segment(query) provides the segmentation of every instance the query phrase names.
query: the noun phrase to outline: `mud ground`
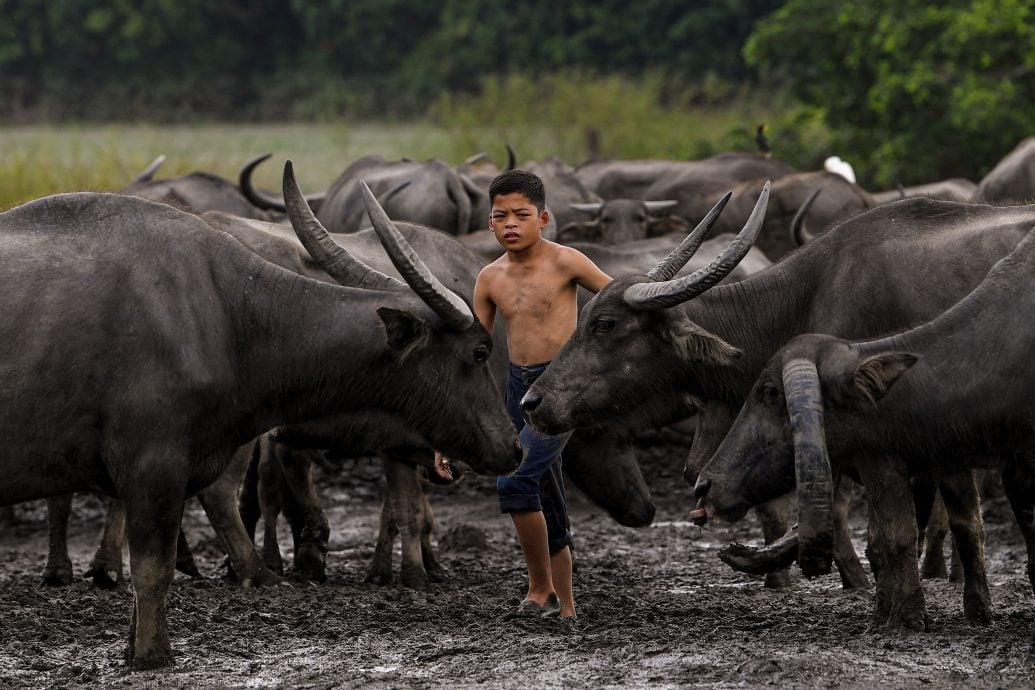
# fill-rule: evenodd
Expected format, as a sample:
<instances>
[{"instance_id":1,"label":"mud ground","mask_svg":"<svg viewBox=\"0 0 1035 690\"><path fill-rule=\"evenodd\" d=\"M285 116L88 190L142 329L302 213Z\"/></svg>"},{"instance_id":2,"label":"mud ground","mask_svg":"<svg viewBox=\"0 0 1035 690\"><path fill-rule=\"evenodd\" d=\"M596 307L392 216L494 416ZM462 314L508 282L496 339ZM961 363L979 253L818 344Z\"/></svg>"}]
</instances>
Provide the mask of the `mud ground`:
<instances>
[{"instance_id":1,"label":"mud ground","mask_svg":"<svg viewBox=\"0 0 1035 690\"><path fill-rule=\"evenodd\" d=\"M100 591L82 578L99 528L99 504L93 497L77 497L71 528L72 557L79 578L68 588L42 588L38 581L46 557L46 521L42 503L24 504L14 512L20 523L0 536L0 686L152 688L238 687L361 688L402 687L652 687L1031 688L1035 683L1035 667L1028 654L1035 609L1025 577L1023 543L1002 499L986 502L987 555L995 618L990 628L974 628L963 622L961 585L943 581L925 581L930 630L924 633L893 632L871 626L872 592L843 592L836 574L806 581L797 573L789 590L765 590L760 579L730 571L715 555L730 539L758 543L754 520L702 530L686 522L690 491L679 475L685 448L669 445L644 451L643 463L657 500L658 514L652 527L622 528L572 489L572 517L576 540L578 626L573 628L554 620L514 620L507 617L524 592L523 565L509 520L497 512L492 480L469 476L457 486L431 490L438 527L438 555L453 577L425 593L363 582L376 535L382 479L376 461L352 461L338 473L318 476L332 528L328 583L244 590L223 580L219 545L196 500L189 503L185 523L204 577L197 580L178 574L168 603L176 667L158 672L128 672L122 660L132 604L129 591ZM852 512L857 551L862 552L866 526L862 502Z\"/></svg>"}]
</instances>

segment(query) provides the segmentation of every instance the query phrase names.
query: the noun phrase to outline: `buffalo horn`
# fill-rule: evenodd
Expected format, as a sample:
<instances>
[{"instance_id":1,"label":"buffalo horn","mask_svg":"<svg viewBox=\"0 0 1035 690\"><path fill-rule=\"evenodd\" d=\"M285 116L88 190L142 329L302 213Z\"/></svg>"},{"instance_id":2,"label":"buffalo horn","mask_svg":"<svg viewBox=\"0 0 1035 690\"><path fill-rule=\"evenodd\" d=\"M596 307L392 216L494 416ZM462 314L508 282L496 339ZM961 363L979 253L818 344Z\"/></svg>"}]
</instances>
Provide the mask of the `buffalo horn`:
<instances>
[{"instance_id":1,"label":"buffalo horn","mask_svg":"<svg viewBox=\"0 0 1035 690\"><path fill-rule=\"evenodd\" d=\"M815 236L810 233L807 228L806 221L807 214L812 204L823 189L823 187L819 187L811 193L798 210L792 220L790 232L792 240L796 246L803 246L814 240Z\"/></svg>"},{"instance_id":2,"label":"buffalo horn","mask_svg":"<svg viewBox=\"0 0 1035 690\"><path fill-rule=\"evenodd\" d=\"M315 216L302 194L295 180L292 162L289 160L284 163L283 191L290 223L299 239L313 258L335 281L344 286L377 289L402 289L405 285L394 278L371 268L355 258L333 240L327 231Z\"/></svg>"},{"instance_id":3,"label":"buffalo horn","mask_svg":"<svg viewBox=\"0 0 1035 690\"><path fill-rule=\"evenodd\" d=\"M159 155L142 171L134 178L133 183L145 183L151 181L155 173L164 162L166 158L165 155Z\"/></svg>"},{"instance_id":4,"label":"buffalo horn","mask_svg":"<svg viewBox=\"0 0 1035 690\"><path fill-rule=\"evenodd\" d=\"M486 152L479 152L471 156L464 160L463 165L468 166L472 166L478 163L482 162L486 160L488 156Z\"/></svg>"},{"instance_id":5,"label":"buffalo horn","mask_svg":"<svg viewBox=\"0 0 1035 690\"><path fill-rule=\"evenodd\" d=\"M287 211L285 202L255 187L251 179L254 169L260 164L270 158L273 154L265 154L251 160L244 165L239 173L238 180L239 188L248 201L260 209L282 212ZM304 199L311 208L315 205L319 205L327 197L325 193L305 195Z\"/></svg>"},{"instance_id":6,"label":"buffalo horn","mask_svg":"<svg viewBox=\"0 0 1035 690\"><path fill-rule=\"evenodd\" d=\"M784 390L794 445L799 517L798 522L798 562L805 577L812 577L830 572L833 557L832 522L832 474L826 446L823 422L823 405L818 375L814 362L804 359L792 359L783 366Z\"/></svg>"},{"instance_id":7,"label":"buffalo horn","mask_svg":"<svg viewBox=\"0 0 1035 690\"><path fill-rule=\"evenodd\" d=\"M514 150L512 146L508 143L506 143L507 157L507 163L504 171L510 171L516 169L516 155Z\"/></svg>"},{"instance_id":8,"label":"buffalo horn","mask_svg":"<svg viewBox=\"0 0 1035 690\"><path fill-rule=\"evenodd\" d=\"M647 274L648 279L660 281L640 283L629 286L622 295L624 299L633 309L654 310L668 308L684 302L702 293L726 277L747 254L761 229L769 196L770 182L766 181L754 208L741 232L721 254L708 266L682 278L662 280L669 270L677 271L683 266L677 261L668 266L669 260L678 253L683 245L692 245L691 238L697 233L697 229L665 260Z\"/></svg>"},{"instance_id":9,"label":"buffalo horn","mask_svg":"<svg viewBox=\"0 0 1035 690\"><path fill-rule=\"evenodd\" d=\"M587 213L596 214L600 213L603 203L599 202L587 202L585 203L570 203L569 207L574 210Z\"/></svg>"},{"instance_id":10,"label":"buffalo horn","mask_svg":"<svg viewBox=\"0 0 1035 690\"><path fill-rule=\"evenodd\" d=\"M696 252L703 243L707 235L732 195L732 192L727 192L713 207L697 226L670 254L646 274L649 279L656 282L671 280L683 267Z\"/></svg>"},{"instance_id":11,"label":"buffalo horn","mask_svg":"<svg viewBox=\"0 0 1035 690\"><path fill-rule=\"evenodd\" d=\"M657 200L655 201L645 201L644 205L649 214L654 215L665 212L670 210L678 204L678 200Z\"/></svg>"},{"instance_id":12,"label":"buffalo horn","mask_svg":"<svg viewBox=\"0 0 1035 690\"><path fill-rule=\"evenodd\" d=\"M360 186L373 227L393 264L413 290L452 328L464 331L474 323L474 315L468 305L457 295L448 289L434 276L412 248L406 241L380 205L365 181L360 181Z\"/></svg>"}]
</instances>

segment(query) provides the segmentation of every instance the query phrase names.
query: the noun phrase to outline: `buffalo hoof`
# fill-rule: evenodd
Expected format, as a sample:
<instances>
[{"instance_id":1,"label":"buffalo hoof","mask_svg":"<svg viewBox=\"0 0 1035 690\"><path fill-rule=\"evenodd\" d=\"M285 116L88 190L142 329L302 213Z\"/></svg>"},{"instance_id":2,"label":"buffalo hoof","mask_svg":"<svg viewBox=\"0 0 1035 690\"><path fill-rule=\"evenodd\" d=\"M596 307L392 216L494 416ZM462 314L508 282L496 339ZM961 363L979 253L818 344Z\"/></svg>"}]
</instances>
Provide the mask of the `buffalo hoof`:
<instances>
[{"instance_id":1,"label":"buffalo hoof","mask_svg":"<svg viewBox=\"0 0 1035 690\"><path fill-rule=\"evenodd\" d=\"M197 567L192 555L189 555L185 558L177 558L175 566L176 570L193 578L201 578L201 573Z\"/></svg>"},{"instance_id":2,"label":"buffalo hoof","mask_svg":"<svg viewBox=\"0 0 1035 690\"><path fill-rule=\"evenodd\" d=\"M771 589L783 589L792 585L791 576L789 570L782 570L774 572L767 573L765 577L764 584L765 587Z\"/></svg>"},{"instance_id":3,"label":"buffalo hoof","mask_svg":"<svg viewBox=\"0 0 1035 690\"><path fill-rule=\"evenodd\" d=\"M41 584L48 587L67 586L71 584L73 580L73 571L71 561L67 560L57 565L48 564L42 573Z\"/></svg>"},{"instance_id":4,"label":"buffalo hoof","mask_svg":"<svg viewBox=\"0 0 1035 690\"><path fill-rule=\"evenodd\" d=\"M981 626L989 626L992 622L992 614L988 601L978 601L972 602L964 600L965 620L972 625Z\"/></svg>"},{"instance_id":5,"label":"buffalo hoof","mask_svg":"<svg viewBox=\"0 0 1035 690\"><path fill-rule=\"evenodd\" d=\"M921 570L921 579L948 579L948 572L943 555L928 552L924 558Z\"/></svg>"},{"instance_id":6,"label":"buffalo hoof","mask_svg":"<svg viewBox=\"0 0 1035 690\"><path fill-rule=\"evenodd\" d=\"M400 582L404 587L420 591L427 591L430 587L430 583L428 575L423 568L409 570L404 568L400 575Z\"/></svg>"},{"instance_id":7,"label":"buffalo hoof","mask_svg":"<svg viewBox=\"0 0 1035 690\"><path fill-rule=\"evenodd\" d=\"M116 589L124 579L118 569L109 567L99 564L91 564L90 569L85 573L85 577L92 578L94 586L100 589L109 590Z\"/></svg>"},{"instance_id":8,"label":"buffalo hoof","mask_svg":"<svg viewBox=\"0 0 1035 690\"><path fill-rule=\"evenodd\" d=\"M435 561L431 564L425 564L425 568L427 576L430 582L435 583L442 583L448 581L450 577L449 571Z\"/></svg>"},{"instance_id":9,"label":"buffalo hoof","mask_svg":"<svg viewBox=\"0 0 1035 690\"><path fill-rule=\"evenodd\" d=\"M326 571L326 553L314 545L302 544L295 553L292 575L294 577L320 583L326 582L327 578Z\"/></svg>"},{"instance_id":10,"label":"buffalo hoof","mask_svg":"<svg viewBox=\"0 0 1035 690\"><path fill-rule=\"evenodd\" d=\"M277 585L285 583L284 578L267 569L262 570L242 579L241 583L244 588L252 587L260 587Z\"/></svg>"},{"instance_id":11,"label":"buffalo hoof","mask_svg":"<svg viewBox=\"0 0 1035 690\"><path fill-rule=\"evenodd\" d=\"M852 559L843 561L837 561L837 565L841 580L843 589L847 590L856 589L870 589L870 583L865 571L857 559L853 558Z\"/></svg>"},{"instance_id":12,"label":"buffalo hoof","mask_svg":"<svg viewBox=\"0 0 1035 690\"><path fill-rule=\"evenodd\" d=\"M392 584L393 580L391 572L386 573L380 570L374 569L372 567L365 579L365 582L379 586L388 586Z\"/></svg>"},{"instance_id":13,"label":"buffalo hoof","mask_svg":"<svg viewBox=\"0 0 1035 690\"><path fill-rule=\"evenodd\" d=\"M135 670L140 671L150 670L172 666L173 664L173 658L170 650L156 650L156 651L148 654L132 655L132 651L129 653L132 657L130 663L131 667Z\"/></svg>"}]
</instances>

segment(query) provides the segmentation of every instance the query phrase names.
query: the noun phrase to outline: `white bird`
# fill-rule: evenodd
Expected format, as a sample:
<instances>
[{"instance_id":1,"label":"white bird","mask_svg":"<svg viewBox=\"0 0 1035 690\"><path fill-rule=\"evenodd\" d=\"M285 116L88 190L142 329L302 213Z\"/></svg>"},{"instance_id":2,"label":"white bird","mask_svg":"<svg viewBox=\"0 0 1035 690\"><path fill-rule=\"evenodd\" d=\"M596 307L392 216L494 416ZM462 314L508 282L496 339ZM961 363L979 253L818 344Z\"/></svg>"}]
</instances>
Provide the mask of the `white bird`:
<instances>
[{"instance_id":1,"label":"white bird","mask_svg":"<svg viewBox=\"0 0 1035 690\"><path fill-rule=\"evenodd\" d=\"M824 169L829 172L839 174L851 183L855 183L856 179L853 167L848 163L837 156L831 156L826 159L824 163Z\"/></svg>"}]
</instances>

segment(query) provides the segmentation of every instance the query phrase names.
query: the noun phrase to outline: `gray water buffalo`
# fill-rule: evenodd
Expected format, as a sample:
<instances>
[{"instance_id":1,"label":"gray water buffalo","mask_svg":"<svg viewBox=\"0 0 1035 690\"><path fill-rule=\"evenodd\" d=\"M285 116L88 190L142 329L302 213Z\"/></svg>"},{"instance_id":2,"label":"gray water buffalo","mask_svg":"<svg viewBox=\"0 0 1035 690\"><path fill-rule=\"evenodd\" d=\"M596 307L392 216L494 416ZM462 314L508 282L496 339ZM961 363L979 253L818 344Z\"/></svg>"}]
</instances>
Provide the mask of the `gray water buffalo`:
<instances>
[{"instance_id":1,"label":"gray water buffalo","mask_svg":"<svg viewBox=\"0 0 1035 690\"><path fill-rule=\"evenodd\" d=\"M84 490L98 490L124 500L135 598L128 657L134 667L155 667L171 663L166 603L184 500L220 477L235 449L271 427L358 409L382 408L404 417L439 449L489 473L508 472L520 460L515 436L487 367L493 344L462 299L445 289L407 249L392 241L412 287L369 269L363 274L364 289L346 288L307 279L268 262L194 216L165 205L119 195L80 193L46 197L0 214L0 266L7 289L2 293L0 427L5 443L0 505ZM442 404L443 377L456 397L453 404Z\"/></svg>"},{"instance_id":2,"label":"gray water buffalo","mask_svg":"<svg viewBox=\"0 0 1035 690\"><path fill-rule=\"evenodd\" d=\"M384 207L391 218L423 224L458 236L469 232L476 221L477 227L484 227L485 218L475 220L475 205L486 195L482 190L443 161L436 159L420 162L410 160L388 161L380 156L368 155L354 162L332 183L319 209L318 218L329 231L340 233L354 232L363 226L365 209L358 181L364 180L379 199L403 183L408 182L408 186L394 196Z\"/></svg>"},{"instance_id":3,"label":"gray water buffalo","mask_svg":"<svg viewBox=\"0 0 1035 690\"><path fill-rule=\"evenodd\" d=\"M403 539L403 582L411 586L424 587L428 581L420 562L434 558L425 544L422 557L418 549L422 539L417 524L405 516L415 515L424 498L413 474L413 459L423 453L423 461L416 464L430 465L432 449L404 426L379 417L351 415L276 430L275 441L296 448L331 448L338 454L355 455L379 454L386 458L386 476L393 486L408 485L405 495L385 496L397 521L406 525L400 532ZM641 526L651 523L655 509L629 442L609 431L589 430L576 433L565 456L565 472L575 485L623 526ZM280 226L255 222L220 214L206 214L202 217L215 228L230 234L258 254L286 268L319 280L350 280L348 273L329 274L324 267L334 263L329 253L343 246L354 259L389 274L396 272L373 229L357 233L328 235L314 217L308 220L321 242L302 246L292 232ZM442 282L460 294L471 294L476 276L485 263L460 245L454 237L423 226L400 222L392 223ZM296 549L296 572L307 579L324 580L322 556L326 551L328 531L317 501L303 500L302 509L307 526L301 548L305 555L301 569ZM500 323L493 335L496 344L490 364L500 383L506 372L507 358L503 327ZM304 468L291 467L287 473L293 479L292 488L302 498L316 494ZM374 559L368 579L379 582L391 582L390 561ZM390 466L395 460L410 466L409 475L404 478L402 469ZM277 452L291 463L295 455L282 447ZM306 213L303 205L298 204L298 216ZM312 255L326 255L320 262L313 259Z\"/></svg>"},{"instance_id":4,"label":"gray water buffalo","mask_svg":"<svg viewBox=\"0 0 1035 690\"><path fill-rule=\"evenodd\" d=\"M792 237L791 226L796 213L816 190L822 188L823 192L813 203L809 213L809 222L815 233L877 204L864 189L836 174L822 171L785 174L772 182L768 208L756 245L770 260L778 261L798 247ZM733 184L720 180L655 185L645 194L644 199L673 199L679 202L670 212L695 224L701 219L723 194L732 188L733 196L712 232L738 232L752 212L764 180L750 180Z\"/></svg>"},{"instance_id":5,"label":"gray water buffalo","mask_svg":"<svg viewBox=\"0 0 1035 690\"><path fill-rule=\"evenodd\" d=\"M894 190L871 193L871 197L876 204L886 203L912 197L923 197L950 201L967 202L973 199L977 188L977 184L965 178L958 177L934 182L906 187L900 187Z\"/></svg>"},{"instance_id":6,"label":"gray water buffalo","mask_svg":"<svg viewBox=\"0 0 1035 690\"><path fill-rule=\"evenodd\" d=\"M867 553L878 577L875 617L879 624L909 612L905 624L922 628L923 592L917 567L917 533L909 477L952 474L978 467L1002 468L1006 491L1028 548L1028 579L1035 589L1035 524L1031 521L1035 504L1035 457L1031 443L1035 435L1035 373L1030 365L1035 336L1028 323L1035 310L1035 235L1031 231L1008 256L999 261L975 290L935 320L907 332L876 340L856 341L811 334L796 336L768 361L727 435L698 478L694 491L707 515L737 520L748 507L794 489L796 462L856 467L867 489L870 516ZM965 594L966 609L983 623L991 616L980 588L968 582ZM824 513L823 499L806 491L802 502L807 512ZM962 553L961 558L983 560L983 553ZM851 462L862 453L865 462Z\"/></svg>"},{"instance_id":7,"label":"gray water buffalo","mask_svg":"<svg viewBox=\"0 0 1035 690\"><path fill-rule=\"evenodd\" d=\"M590 191L583 185L573 172L572 168L556 156L552 156L543 161L529 161L523 164L522 168L537 175L542 179L547 195L547 207L553 220L559 229L577 220L580 214L572 208L572 204L597 203L602 201L601 197Z\"/></svg>"},{"instance_id":8,"label":"gray water buffalo","mask_svg":"<svg viewBox=\"0 0 1035 690\"><path fill-rule=\"evenodd\" d=\"M999 162L980 182L972 199L977 202L998 203L1014 203L1027 204L1035 200L1035 137L1028 137L1022 141Z\"/></svg>"},{"instance_id":9,"label":"gray water buffalo","mask_svg":"<svg viewBox=\"0 0 1035 690\"><path fill-rule=\"evenodd\" d=\"M191 213L201 213L207 211L221 211L253 219L270 220L278 217L252 203L234 183L212 173L197 171L176 177L155 180L153 176L164 159L161 155L119 193L166 204Z\"/></svg>"},{"instance_id":10,"label":"gray water buffalo","mask_svg":"<svg viewBox=\"0 0 1035 690\"><path fill-rule=\"evenodd\" d=\"M751 153L724 152L705 159L692 161L654 160L604 160L587 162L575 169L574 173L586 188L604 199L629 198L663 199L663 192L647 193L651 188L692 188L702 185L723 184L723 192L737 182L761 179L775 179L796 171L786 163Z\"/></svg>"},{"instance_id":11,"label":"gray water buffalo","mask_svg":"<svg viewBox=\"0 0 1035 690\"><path fill-rule=\"evenodd\" d=\"M675 268L667 263L645 276L622 278L607 286L582 311L578 328L547 371L526 396L525 408L534 426L552 434L587 423L627 422L659 408L657 400L670 399L672 409L691 400L699 411L697 431L684 474L691 483L718 446L767 359L794 334L817 331L853 338L881 335L933 319L979 283L993 263L1010 251L1035 220L1035 207L1004 208L912 199L878 207L845 221L775 266L739 283L711 288L731 268L727 262L717 262L717 268L671 281ZM956 539L978 538L981 532L974 488L958 478L959 486L941 486L953 496L948 510ZM835 558L846 586L864 586L867 580L850 545L845 524L837 524ZM787 532L786 517L769 510L763 522L768 542ZM761 201L750 221L755 233L761 228ZM922 280L917 276L917 256L924 256ZM902 621L916 613L901 611Z\"/></svg>"},{"instance_id":12,"label":"gray water buffalo","mask_svg":"<svg viewBox=\"0 0 1035 690\"><path fill-rule=\"evenodd\" d=\"M636 199L612 199L608 201L570 204L572 209L587 215L588 219L569 223L558 231L557 241L566 244L574 242L596 242L606 245L614 245L678 231L687 232L689 228L685 220L669 215L663 215L676 205L676 201L643 201Z\"/></svg>"}]
</instances>

